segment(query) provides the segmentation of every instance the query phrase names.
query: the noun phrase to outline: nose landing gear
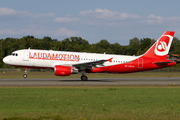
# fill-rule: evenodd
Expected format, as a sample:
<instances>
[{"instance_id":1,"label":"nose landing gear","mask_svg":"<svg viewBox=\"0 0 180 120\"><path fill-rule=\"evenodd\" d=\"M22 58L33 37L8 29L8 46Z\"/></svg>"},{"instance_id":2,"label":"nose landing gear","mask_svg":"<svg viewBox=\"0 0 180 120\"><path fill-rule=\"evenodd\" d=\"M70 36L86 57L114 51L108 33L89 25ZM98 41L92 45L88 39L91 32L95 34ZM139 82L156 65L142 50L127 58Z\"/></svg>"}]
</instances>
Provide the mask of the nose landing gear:
<instances>
[{"instance_id":1,"label":"nose landing gear","mask_svg":"<svg viewBox=\"0 0 180 120\"><path fill-rule=\"evenodd\" d=\"M28 68L25 68L25 74L23 76L24 78L28 78L27 77Z\"/></svg>"}]
</instances>

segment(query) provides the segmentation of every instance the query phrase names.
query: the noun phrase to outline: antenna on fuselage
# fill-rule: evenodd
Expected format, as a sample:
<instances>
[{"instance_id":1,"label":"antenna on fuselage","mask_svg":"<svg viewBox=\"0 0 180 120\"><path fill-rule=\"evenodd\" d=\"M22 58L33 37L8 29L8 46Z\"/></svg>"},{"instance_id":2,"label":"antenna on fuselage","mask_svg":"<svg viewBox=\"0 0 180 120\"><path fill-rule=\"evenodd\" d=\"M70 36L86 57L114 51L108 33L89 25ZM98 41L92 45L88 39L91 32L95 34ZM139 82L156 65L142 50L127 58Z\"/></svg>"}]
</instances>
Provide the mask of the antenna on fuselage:
<instances>
[{"instance_id":1,"label":"antenna on fuselage","mask_svg":"<svg viewBox=\"0 0 180 120\"><path fill-rule=\"evenodd\" d=\"M27 49L30 50L30 47Z\"/></svg>"}]
</instances>

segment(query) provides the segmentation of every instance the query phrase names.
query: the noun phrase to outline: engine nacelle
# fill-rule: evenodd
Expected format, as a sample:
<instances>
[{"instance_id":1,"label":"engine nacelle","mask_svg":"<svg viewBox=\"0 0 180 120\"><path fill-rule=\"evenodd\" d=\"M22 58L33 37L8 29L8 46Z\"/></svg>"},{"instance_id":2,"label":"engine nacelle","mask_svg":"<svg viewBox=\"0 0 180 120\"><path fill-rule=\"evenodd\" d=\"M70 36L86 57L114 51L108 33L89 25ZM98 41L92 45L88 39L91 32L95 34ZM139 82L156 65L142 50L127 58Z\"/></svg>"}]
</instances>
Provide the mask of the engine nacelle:
<instances>
[{"instance_id":1,"label":"engine nacelle","mask_svg":"<svg viewBox=\"0 0 180 120\"><path fill-rule=\"evenodd\" d=\"M65 66L57 65L54 67L54 71L55 75L60 76L69 76L71 74L75 74L79 72L77 71L71 67L69 66Z\"/></svg>"}]
</instances>

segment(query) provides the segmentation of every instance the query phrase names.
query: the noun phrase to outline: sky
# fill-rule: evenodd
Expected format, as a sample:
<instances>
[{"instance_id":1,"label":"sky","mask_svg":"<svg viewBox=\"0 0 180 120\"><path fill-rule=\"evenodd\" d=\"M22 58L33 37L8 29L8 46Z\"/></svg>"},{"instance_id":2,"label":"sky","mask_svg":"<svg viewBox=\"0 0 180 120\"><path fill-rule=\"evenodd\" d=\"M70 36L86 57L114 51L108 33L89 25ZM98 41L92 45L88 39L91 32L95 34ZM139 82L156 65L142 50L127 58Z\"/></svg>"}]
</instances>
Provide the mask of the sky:
<instances>
[{"instance_id":1,"label":"sky","mask_svg":"<svg viewBox=\"0 0 180 120\"><path fill-rule=\"evenodd\" d=\"M175 37L180 38L180 0L0 0L0 39L4 39L8 37L18 38L22 38L24 36L31 35L37 38L42 38L47 35L53 39L64 40L65 38L69 38L73 36L81 37L84 39L88 40L90 44L96 43L103 39L105 39L112 44L117 42L121 45L128 45L131 38L137 37L140 39L145 38L149 38L157 40L165 31L175 31Z\"/></svg>"}]
</instances>

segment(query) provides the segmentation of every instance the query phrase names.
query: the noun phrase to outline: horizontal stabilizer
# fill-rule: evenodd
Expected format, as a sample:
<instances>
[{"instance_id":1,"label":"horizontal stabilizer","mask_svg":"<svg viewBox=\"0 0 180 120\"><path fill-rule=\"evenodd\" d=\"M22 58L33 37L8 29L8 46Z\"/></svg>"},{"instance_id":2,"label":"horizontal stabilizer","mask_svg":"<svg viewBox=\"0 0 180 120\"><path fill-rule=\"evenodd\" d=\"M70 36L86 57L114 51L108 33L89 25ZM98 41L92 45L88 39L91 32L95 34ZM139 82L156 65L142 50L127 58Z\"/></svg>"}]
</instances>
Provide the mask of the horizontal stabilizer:
<instances>
[{"instance_id":1,"label":"horizontal stabilizer","mask_svg":"<svg viewBox=\"0 0 180 120\"><path fill-rule=\"evenodd\" d=\"M154 64L159 65L171 63L175 62L173 61L167 61L165 62L154 62Z\"/></svg>"}]
</instances>

